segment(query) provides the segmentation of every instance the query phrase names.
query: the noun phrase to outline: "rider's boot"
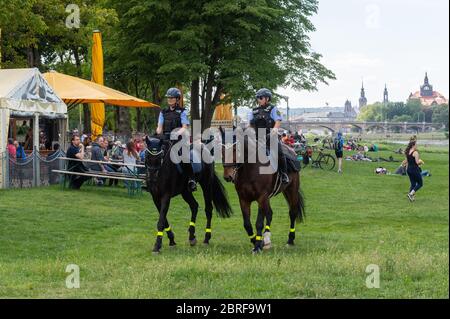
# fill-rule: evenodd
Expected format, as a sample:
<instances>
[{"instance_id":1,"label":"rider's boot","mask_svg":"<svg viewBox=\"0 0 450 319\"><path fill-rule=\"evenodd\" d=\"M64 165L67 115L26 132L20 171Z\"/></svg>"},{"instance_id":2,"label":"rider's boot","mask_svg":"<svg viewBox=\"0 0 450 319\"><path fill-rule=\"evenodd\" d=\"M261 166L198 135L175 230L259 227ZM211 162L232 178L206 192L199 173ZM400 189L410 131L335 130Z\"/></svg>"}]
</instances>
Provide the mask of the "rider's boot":
<instances>
[{"instance_id":1,"label":"rider's boot","mask_svg":"<svg viewBox=\"0 0 450 319\"><path fill-rule=\"evenodd\" d=\"M283 184L288 184L290 181L289 177L287 173L287 161L285 156L281 150L280 149L279 155L280 159L279 160L280 169L281 173L281 180Z\"/></svg>"},{"instance_id":2,"label":"rider's boot","mask_svg":"<svg viewBox=\"0 0 450 319\"><path fill-rule=\"evenodd\" d=\"M187 176L188 176L188 190L191 192L193 192L197 190L197 182L195 179L195 178L192 166L190 163L186 163L184 166L185 171Z\"/></svg>"}]
</instances>

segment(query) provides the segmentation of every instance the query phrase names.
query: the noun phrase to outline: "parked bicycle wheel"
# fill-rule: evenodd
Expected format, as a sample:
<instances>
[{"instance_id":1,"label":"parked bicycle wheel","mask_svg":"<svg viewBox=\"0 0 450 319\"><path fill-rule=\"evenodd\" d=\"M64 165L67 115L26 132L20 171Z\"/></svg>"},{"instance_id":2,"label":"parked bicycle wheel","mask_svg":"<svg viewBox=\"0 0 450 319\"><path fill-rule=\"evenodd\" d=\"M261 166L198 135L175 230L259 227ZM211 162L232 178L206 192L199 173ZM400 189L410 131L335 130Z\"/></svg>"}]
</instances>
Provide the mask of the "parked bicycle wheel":
<instances>
[{"instance_id":1,"label":"parked bicycle wheel","mask_svg":"<svg viewBox=\"0 0 450 319\"><path fill-rule=\"evenodd\" d=\"M324 170L333 170L335 166L335 161L334 157L328 154L325 154L320 158L319 163L320 168Z\"/></svg>"}]
</instances>

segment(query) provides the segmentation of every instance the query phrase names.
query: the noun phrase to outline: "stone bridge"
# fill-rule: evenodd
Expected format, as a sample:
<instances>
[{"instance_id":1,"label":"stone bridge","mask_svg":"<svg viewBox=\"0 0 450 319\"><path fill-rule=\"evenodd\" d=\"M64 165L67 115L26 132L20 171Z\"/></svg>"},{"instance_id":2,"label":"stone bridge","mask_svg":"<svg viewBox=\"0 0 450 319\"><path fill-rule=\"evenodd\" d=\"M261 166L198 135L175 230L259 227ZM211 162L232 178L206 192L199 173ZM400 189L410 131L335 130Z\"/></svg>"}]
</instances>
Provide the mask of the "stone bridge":
<instances>
[{"instance_id":1,"label":"stone bridge","mask_svg":"<svg viewBox=\"0 0 450 319\"><path fill-rule=\"evenodd\" d=\"M326 129L334 133L342 129L355 129L360 133L364 133L370 131L395 132L405 133L408 130L413 130L417 132L428 132L434 129L439 129L443 127L443 124L439 123L415 122L370 122L358 121L294 121L286 122L281 126L285 129L296 131L303 129Z\"/></svg>"}]
</instances>

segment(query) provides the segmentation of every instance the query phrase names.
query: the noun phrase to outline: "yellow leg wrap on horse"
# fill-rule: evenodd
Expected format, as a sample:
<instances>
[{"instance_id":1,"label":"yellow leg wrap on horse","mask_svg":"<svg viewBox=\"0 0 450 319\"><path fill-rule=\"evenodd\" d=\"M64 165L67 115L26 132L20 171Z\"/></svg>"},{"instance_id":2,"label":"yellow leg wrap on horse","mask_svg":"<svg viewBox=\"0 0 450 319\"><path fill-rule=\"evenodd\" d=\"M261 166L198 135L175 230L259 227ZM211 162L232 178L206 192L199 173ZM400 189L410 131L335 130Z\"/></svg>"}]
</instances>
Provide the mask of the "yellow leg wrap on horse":
<instances>
[{"instance_id":1,"label":"yellow leg wrap on horse","mask_svg":"<svg viewBox=\"0 0 450 319\"><path fill-rule=\"evenodd\" d=\"M265 228L266 230L270 230L270 226L266 225Z\"/></svg>"},{"instance_id":2,"label":"yellow leg wrap on horse","mask_svg":"<svg viewBox=\"0 0 450 319\"><path fill-rule=\"evenodd\" d=\"M261 236L256 236L256 240L258 241L263 239L262 238Z\"/></svg>"},{"instance_id":3,"label":"yellow leg wrap on horse","mask_svg":"<svg viewBox=\"0 0 450 319\"><path fill-rule=\"evenodd\" d=\"M256 235L254 234L248 237L251 239L256 237Z\"/></svg>"},{"instance_id":4,"label":"yellow leg wrap on horse","mask_svg":"<svg viewBox=\"0 0 450 319\"><path fill-rule=\"evenodd\" d=\"M295 232L295 228L291 228L290 231L291 232Z\"/></svg>"},{"instance_id":5,"label":"yellow leg wrap on horse","mask_svg":"<svg viewBox=\"0 0 450 319\"><path fill-rule=\"evenodd\" d=\"M169 225L169 227L164 229L164 231L168 232L171 231L171 227Z\"/></svg>"},{"instance_id":6,"label":"yellow leg wrap on horse","mask_svg":"<svg viewBox=\"0 0 450 319\"><path fill-rule=\"evenodd\" d=\"M157 232L157 236L163 237L161 236L163 236L163 232Z\"/></svg>"},{"instance_id":7,"label":"yellow leg wrap on horse","mask_svg":"<svg viewBox=\"0 0 450 319\"><path fill-rule=\"evenodd\" d=\"M213 231L209 228L206 228L205 232L207 233L211 233Z\"/></svg>"},{"instance_id":8,"label":"yellow leg wrap on horse","mask_svg":"<svg viewBox=\"0 0 450 319\"><path fill-rule=\"evenodd\" d=\"M190 224L188 225L195 227L195 223L194 222L190 222Z\"/></svg>"}]
</instances>

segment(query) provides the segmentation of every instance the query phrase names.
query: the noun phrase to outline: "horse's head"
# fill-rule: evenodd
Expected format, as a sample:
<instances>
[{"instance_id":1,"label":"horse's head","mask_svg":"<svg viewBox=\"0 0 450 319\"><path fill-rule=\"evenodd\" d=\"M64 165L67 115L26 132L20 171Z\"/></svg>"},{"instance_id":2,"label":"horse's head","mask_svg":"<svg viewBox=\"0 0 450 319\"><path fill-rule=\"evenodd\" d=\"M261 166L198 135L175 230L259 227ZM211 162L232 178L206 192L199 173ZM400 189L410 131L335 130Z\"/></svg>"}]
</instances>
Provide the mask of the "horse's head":
<instances>
[{"instance_id":1,"label":"horse's head","mask_svg":"<svg viewBox=\"0 0 450 319\"><path fill-rule=\"evenodd\" d=\"M232 139L232 143L228 142L226 138L225 130L221 127L218 128L221 134L222 146L222 160L224 171L224 176L223 174L224 179L228 182L235 182L237 171L240 167L242 165L238 163L237 148L237 140L235 135L233 133Z\"/></svg>"},{"instance_id":2,"label":"horse's head","mask_svg":"<svg viewBox=\"0 0 450 319\"><path fill-rule=\"evenodd\" d=\"M156 182L158 177L159 172L162 166L165 156L167 152L167 145L161 139L157 138L146 138L145 142L146 142L147 146L145 158L145 166L147 171L147 175L150 182Z\"/></svg>"},{"instance_id":3,"label":"horse's head","mask_svg":"<svg viewBox=\"0 0 450 319\"><path fill-rule=\"evenodd\" d=\"M237 161L236 148L236 143L232 144L222 144L222 159L224 171L224 176L223 174L224 179L228 182L234 182L236 177L237 170L238 170L240 165Z\"/></svg>"}]
</instances>

